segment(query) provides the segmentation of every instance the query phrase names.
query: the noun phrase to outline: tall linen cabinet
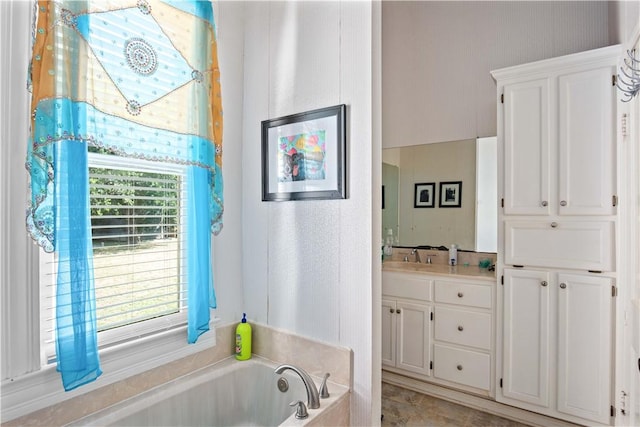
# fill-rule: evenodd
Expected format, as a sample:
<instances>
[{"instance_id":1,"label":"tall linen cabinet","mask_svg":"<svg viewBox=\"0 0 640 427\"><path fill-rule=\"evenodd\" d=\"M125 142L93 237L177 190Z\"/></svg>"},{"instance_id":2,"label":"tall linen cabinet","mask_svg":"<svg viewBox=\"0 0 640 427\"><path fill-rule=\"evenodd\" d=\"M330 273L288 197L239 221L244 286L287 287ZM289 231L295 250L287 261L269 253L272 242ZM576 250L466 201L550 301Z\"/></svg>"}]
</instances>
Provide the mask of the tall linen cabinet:
<instances>
[{"instance_id":1,"label":"tall linen cabinet","mask_svg":"<svg viewBox=\"0 0 640 427\"><path fill-rule=\"evenodd\" d=\"M619 45L493 71L498 96L499 226L497 313L496 401L580 424L612 424L614 326L616 218L616 63L620 50Z\"/></svg>"}]
</instances>

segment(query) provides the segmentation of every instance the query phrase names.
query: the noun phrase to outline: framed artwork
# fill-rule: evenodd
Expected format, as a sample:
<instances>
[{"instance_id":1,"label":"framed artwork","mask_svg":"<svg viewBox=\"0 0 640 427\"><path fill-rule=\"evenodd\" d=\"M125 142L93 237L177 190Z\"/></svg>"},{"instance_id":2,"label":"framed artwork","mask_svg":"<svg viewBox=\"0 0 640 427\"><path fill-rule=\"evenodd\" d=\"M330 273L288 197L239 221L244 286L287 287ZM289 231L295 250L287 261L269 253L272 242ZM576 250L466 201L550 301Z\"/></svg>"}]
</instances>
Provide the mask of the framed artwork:
<instances>
[{"instance_id":1,"label":"framed artwork","mask_svg":"<svg viewBox=\"0 0 640 427\"><path fill-rule=\"evenodd\" d=\"M433 208L435 205L435 200L436 196L435 191L435 183L416 183L414 193L414 208Z\"/></svg>"},{"instance_id":2,"label":"framed artwork","mask_svg":"<svg viewBox=\"0 0 640 427\"><path fill-rule=\"evenodd\" d=\"M262 126L262 201L273 201L343 199L347 198L346 185L347 174L346 165L346 104L334 106L263 121Z\"/></svg>"},{"instance_id":3,"label":"framed artwork","mask_svg":"<svg viewBox=\"0 0 640 427\"><path fill-rule=\"evenodd\" d=\"M439 193L440 191L439 207L444 208L452 207L453 208L457 208L461 207L461 201L462 181L456 181L454 182L440 182L440 186Z\"/></svg>"}]
</instances>

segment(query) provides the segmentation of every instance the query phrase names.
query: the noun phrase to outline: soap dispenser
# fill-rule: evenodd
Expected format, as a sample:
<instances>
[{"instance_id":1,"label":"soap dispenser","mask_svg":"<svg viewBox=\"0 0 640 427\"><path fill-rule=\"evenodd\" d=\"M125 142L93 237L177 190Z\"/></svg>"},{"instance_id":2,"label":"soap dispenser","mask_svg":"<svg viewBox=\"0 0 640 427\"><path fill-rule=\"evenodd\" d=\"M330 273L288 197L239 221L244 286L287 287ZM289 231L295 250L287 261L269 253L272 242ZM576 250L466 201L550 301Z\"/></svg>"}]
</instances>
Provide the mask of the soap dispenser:
<instances>
[{"instance_id":1,"label":"soap dispenser","mask_svg":"<svg viewBox=\"0 0 640 427\"><path fill-rule=\"evenodd\" d=\"M449 265L453 266L457 265L457 245L455 244L451 244L449 251Z\"/></svg>"},{"instance_id":2,"label":"soap dispenser","mask_svg":"<svg viewBox=\"0 0 640 427\"><path fill-rule=\"evenodd\" d=\"M237 325L236 331L236 335L235 356L237 360L247 360L251 358L252 330L251 326L246 320L246 313L243 313L243 317L241 323Z\"/></svg>"},{"instance_id":3,"label":"soap dispenser","mask_svg":"<svg viewBox=\"0 0 640 427\"><path fill-rule=\"evenodd\" d=\"M388 230L387 228L387 234L383 251L384 255L388 257L392 255L393 253L393 244L394 242L393 231L390 227Z\"/></svg>"}]
</instances>

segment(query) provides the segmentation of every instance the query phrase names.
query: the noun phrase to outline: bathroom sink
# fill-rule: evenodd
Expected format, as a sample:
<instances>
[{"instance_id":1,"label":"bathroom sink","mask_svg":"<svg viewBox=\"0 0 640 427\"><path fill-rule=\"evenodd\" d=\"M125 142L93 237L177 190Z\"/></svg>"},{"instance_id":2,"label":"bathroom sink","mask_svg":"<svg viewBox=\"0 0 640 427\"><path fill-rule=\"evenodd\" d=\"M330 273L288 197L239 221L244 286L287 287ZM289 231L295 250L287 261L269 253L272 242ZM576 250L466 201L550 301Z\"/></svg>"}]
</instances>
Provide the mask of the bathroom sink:
<instances>
[{"instance_id":1,"label":"bathroom sink","mask_svg":"<svg viewBox=\"0 0 640 427\"><path fill-rule=\"evenodd\" d=\"M477 266L451 266L444 264L431 264L410 262L398 261L384 261L382 264L382 270L385 271L415 272L420 273L451 276L452 275L464 276L483 277L495 278L495 272L482 269Z\"/></svg>"}]
</instances>

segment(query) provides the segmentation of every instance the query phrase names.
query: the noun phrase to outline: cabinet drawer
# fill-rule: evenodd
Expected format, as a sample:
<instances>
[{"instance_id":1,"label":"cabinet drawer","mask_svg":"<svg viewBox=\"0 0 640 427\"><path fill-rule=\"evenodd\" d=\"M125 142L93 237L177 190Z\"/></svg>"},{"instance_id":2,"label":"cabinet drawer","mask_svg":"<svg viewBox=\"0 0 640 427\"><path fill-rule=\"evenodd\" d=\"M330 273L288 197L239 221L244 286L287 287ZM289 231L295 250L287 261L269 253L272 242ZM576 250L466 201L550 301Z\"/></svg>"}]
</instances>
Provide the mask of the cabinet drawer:
<instances>
[{"instance_id":1,"label":"cabinet drawer","mask_svg":"<svg viewBox=\"0 0 640 427\"><path fill-rule=\"evenodd\" d=\"M491 315L488 313L482 313L439 307L435 307L435 334L434 338L437 340L489 350L491 345Z\"/></svg>"},{"instance_id":2,"label":"cabinet drawer","mask_svg":"<svg viewBox=\"0 0 640 427\"><path fill-rule=\"evenodd\" d=\"M436 302L476 307L490 309L492 306L492 294L490 286L435 280L435 300Z\"/></svg>"},{"instance_id":3,"label":"cabinet drawer","mask_svg":"<svg viewBox=\"0 0 640 427\"><path fill-rule=\"evenodd\" d=\"M393 272L386 272L382 271L382 291L383 295L394 296L394 297L420 300L431 301L431 289L433 281L423 276Z\"/></svg>"},{"instance_id":4,"label":"cabinet drawer","mask_svg":"<svg viewBox=\"0 0 640 427\"><path fill-rule=\"evenodd\" d=\"M529 266L569 268L588 270L613 271L614 224L610 221L593 222L581 221L505 221L505 264Z\"/></svg>"},{"instance_id":5,"label":"cabinet drawer","mask_svg":"<svg viewBox=\"0 0 640 427\"><path fill-rule=\"evenodd\" d=\"M434 347L434 377L485 390L490 390L490 356L487 354L466 350L458 349L436 344Z\"/></svg>"}]
</instances>

